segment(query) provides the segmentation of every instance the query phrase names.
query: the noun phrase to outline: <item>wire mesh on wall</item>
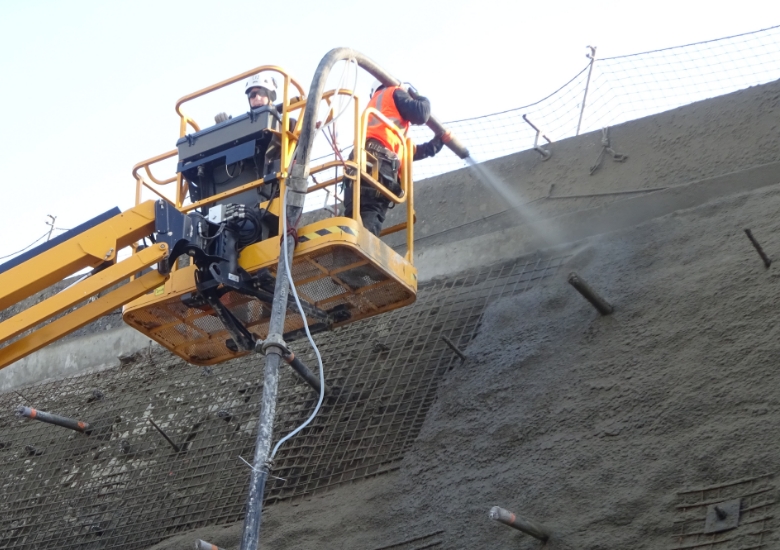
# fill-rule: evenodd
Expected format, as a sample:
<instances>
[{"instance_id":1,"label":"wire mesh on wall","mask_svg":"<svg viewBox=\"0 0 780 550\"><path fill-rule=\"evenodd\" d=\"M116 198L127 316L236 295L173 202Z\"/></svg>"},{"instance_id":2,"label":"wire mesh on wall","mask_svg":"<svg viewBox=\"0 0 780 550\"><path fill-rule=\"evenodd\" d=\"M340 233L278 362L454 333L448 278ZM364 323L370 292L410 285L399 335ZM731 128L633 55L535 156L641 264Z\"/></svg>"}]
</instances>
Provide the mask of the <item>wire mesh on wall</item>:
<instances>
[{"instance_id":1,"label":"wire mesh on wall","mask_svg":"<svg viewBox=\"0 0 780 550\"><path fill-rule=\"evenodd\" d=\"M242 518L249 475L248 461L253 455L262 388L262 363L256 355L211 367L193 367L165 351L141 352L120 368L29 387L0 395L0 470L0 549L138 549L192 528L236 522ZM522 292L558 270L566 258L534 256L466 273L422 286L416 304L316 337L326 365L326 381L335 391L314 422L279 451L266 490L267 503L295 497L393 470L414 441L435 398L438 379L460 361L440 338L444 335L463 349L476 334L485 305L501 297ZM275 429L276 439L298 426L312 411L318 396L286 369L281 376ZM21 405L89 422L89 435L13 416L14 407ZM296 342L298 355L310 365L315 365L312 352ZM171 441L167 441L152 425L153 421Z\"/></svg>"},{"instance_id":2,"label":"wire mesh on wall","mask_svg":"<svg viewBox=\"0 0 780 550\"><path fill-rule=\"evenodd\" d=\"M704 42L630 55L599 59L597 50L583 110L582 105L588 80L589 64L552 94L535 103L499 113L445 123L470 151L474 160L480 162L533 148L536 131L522 119L523 114L553 142L576 135L582 113L580 134L658 113L709 98L777 80L780 76L780 25L763 30ZM464 167L463 161L446 149L435 157L417 162L414 166L415 179L421 179ZM412 138L419 142L430 140L430 130L412 126ZM540 137L539 144L547 143Z\"/></svg>"}]
</instances>

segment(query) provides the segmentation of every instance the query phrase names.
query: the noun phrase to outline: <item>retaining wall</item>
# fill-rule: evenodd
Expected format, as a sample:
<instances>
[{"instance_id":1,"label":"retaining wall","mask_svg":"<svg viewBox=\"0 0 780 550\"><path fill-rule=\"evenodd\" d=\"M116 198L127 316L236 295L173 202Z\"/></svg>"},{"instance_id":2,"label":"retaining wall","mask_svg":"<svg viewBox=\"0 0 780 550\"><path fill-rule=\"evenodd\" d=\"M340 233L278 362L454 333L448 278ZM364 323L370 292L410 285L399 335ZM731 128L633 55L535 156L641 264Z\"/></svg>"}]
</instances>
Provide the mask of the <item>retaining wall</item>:
<instances>
[{"instance_id":1,"label":"retaining wall","mask_svg":"<svg viewBox=\"0 0 780 550\"><path fill-rule=\"evenodd\" d=\"M601 136L590 134L555 144L552 160L542 163L531 151L491 162L490 169L521 186L557 197L560 188L573 199L540 198L535 204L554 232L578 243L539 253L539 235L509 215L462 171L449 176L454 195L471 188L474 209L453 210L433 198L448 184L442 179L420 183L419 218L442 220L442 229L421 230L420 258L440 258L426 272L418 304L321 338L329 353L329 372L356 397L333 405L322 422L291 444L288 469L271 490L295 492L294 486L361 469L361 475L303 493L266 509L262 543L268 548L413 548L538 547L538 543L487 519L487 510L496 503L549 525L556 535L548 548L670 548L703 545L768 548L776 546L778 443L768 435L780 429L780 403L773 393L777 383L777 273L764 267L742 231L749 226L771 256L780 254L776 217L780 202L777 128L780 121L780 85L773 83L612 128L612 148L630 156L624 164L606 162L592 177L585 154L564 156ZM191 369L160 351L123 368L3 394L7 403L23 401L90 420L99 408L107 437L95 441L25 420L0 420L2 472L14 491L4 490L4 517L13 509L15 524L4 526L8 548L40 546L119 548L190 529L201 528L157 544L156 549L189 548L197 536L231 549L242 527L213 525L238 519L235 507L249 474L231 466L250 452L259 383L250 366L225 366L225 372ZM742 515L737 529L713 534L703 532L709 504L739 498ZM569 270L577 271L615 306L615 314L602 318L564 282ZM278 429L295 424L313 405L310 395L287 378ZM187 445L186 454L171 453L143 421L152 414ZM436 366L424 384L403 370L413 360ZM467 355L462 363L435 336L448 333ZM580 196L665 187L640 195ZM55 486L70 504L45 498ZM313 452L322 436L331 454ZM406 434L397 449L391 446L393 432ZM375 469L359 461L368 457L380 459ZM483 264L503 257L515 258L488 268Z\"/></svg>"}]
</instances>

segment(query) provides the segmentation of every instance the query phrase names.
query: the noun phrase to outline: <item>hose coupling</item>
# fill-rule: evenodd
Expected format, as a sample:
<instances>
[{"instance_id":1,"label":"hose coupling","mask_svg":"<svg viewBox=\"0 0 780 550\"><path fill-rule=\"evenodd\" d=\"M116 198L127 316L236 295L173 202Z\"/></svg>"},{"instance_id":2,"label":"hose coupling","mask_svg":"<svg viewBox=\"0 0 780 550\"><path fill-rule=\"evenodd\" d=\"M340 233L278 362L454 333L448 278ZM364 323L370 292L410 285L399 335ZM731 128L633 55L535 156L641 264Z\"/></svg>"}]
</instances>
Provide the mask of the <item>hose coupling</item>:
<instances>
[{"instance_id":1,"label":"hose coupling","mask_svg":"<svg viewBox=\"0 0 780 550\"><path fill-rule=\"evenodd\" d=\"M269 347L277 348L282 356L286 356L292 353L286 344L282 335L278 333L269 334L265 340L258 340L255 346L255 351L263 355L267 354Z\"/></svg>"}]
</instances>

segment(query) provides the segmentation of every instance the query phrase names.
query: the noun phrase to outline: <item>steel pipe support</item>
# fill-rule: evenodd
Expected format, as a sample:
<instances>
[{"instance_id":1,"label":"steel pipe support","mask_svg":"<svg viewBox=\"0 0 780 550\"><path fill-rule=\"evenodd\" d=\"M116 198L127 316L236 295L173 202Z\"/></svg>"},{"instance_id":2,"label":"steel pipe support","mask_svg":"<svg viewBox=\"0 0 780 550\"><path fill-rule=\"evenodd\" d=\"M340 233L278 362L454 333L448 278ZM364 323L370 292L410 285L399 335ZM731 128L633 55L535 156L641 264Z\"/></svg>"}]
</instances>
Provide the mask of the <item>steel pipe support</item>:
<instances>
[{"instance_id":1,"label":"steel pipe support","mask_svg":"<svg viewBox=\"0 0 780 550\"><path fill-rule=\"evenodd\" d=\"M198 539L195 543L195 550L224 550L219 547L208 542Z\"/></svg>"},{"instance_id":2,"label":"steel pipe support","mask_svg":"<svg viewBox=\"0 0 780 550\"><path fill-rule=\"evenodd\" d=\"M466 361L466 356L449 338L444 335L439 336L449 348L455 353L459 356L462 361Z\"/></svg>"},{"instance_id":3,"label":"steel pipe support","mask_svg":"<svg viewBox=\"0 0 780 550\"><path fill-rule=\"evenodd\" d=\"M319 394L321 391L319 376L316 376L292 351L290 354L283 357L283 358L293 369L300 377L305 382L309 385ZM324 390L324 396L331 396L331 390L326 383Z\"/></svg>"}]
</instances>

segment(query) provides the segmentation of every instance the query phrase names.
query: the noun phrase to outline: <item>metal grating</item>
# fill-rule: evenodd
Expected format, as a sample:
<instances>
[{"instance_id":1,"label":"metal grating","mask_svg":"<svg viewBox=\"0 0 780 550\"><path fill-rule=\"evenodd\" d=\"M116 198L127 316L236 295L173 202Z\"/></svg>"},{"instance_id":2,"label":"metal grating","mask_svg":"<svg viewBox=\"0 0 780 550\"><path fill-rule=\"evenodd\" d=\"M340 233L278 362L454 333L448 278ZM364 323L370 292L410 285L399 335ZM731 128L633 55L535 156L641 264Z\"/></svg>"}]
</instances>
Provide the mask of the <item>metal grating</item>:
<instances>
[{"instance_id":1,"label":"metal grating","mask_svg":"<svg viewBox=\"0 0 780 550\"><path fill-rule=\"evenodd\" d=\"M675 549L728 550L732 549L747 550L756 550L768 548L769 536L773 531L773 514L777 499L773 475L764 475L706 487L685 490L677 493L676 515L674 541L670 548ZM708 509L714 505L739 499L739 519L737 528L716 532L707 532L705 527Z\"/></svg>"},{"instance_id":2,"label":"metal grating","mask_svg":"<svg viewBox=\"0 0 780 550\"><path fill-rule=\"evenodd\" d=\"M46 383L0 395L0 450L0 549L135 549L150 546L167 537L202 526L232 523L242 519L249 471L239 457L252 460L262 387L260 357L248 356L215 367L194 367L165 351L140 353L133 363L112 370ZM271 478L266 490L267 503L300 496L394 470L415 439L436 394L437 380L460 361L440 339L443 334L464 349L476 332L486 304L502 297L522 292L541 279L556 273L566 259L535 257L470 272L422 286L416 304L316 337L325 361L327 382L338 389L338 398L327 403L313 424L279 451ZM313 409L317 396L288 369L282 371L275 429L276 438L296 427ZM10 411L20 404L87 421L95 427L90 436L13 416ZM151 417L181 449L178 454L149 424ZM315 365L311 351L296 342L297 352L309 366Z\"/></svg>"}]
</instances>

